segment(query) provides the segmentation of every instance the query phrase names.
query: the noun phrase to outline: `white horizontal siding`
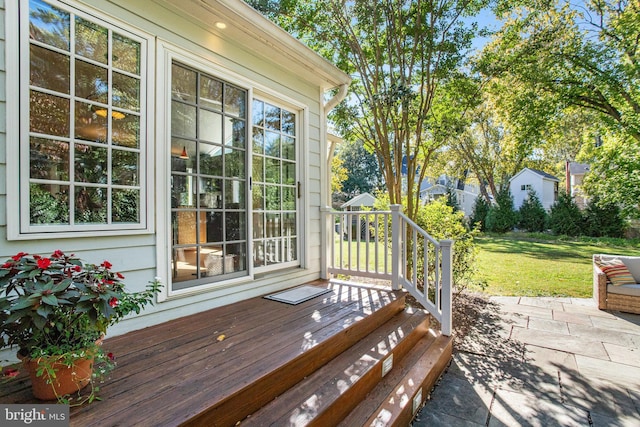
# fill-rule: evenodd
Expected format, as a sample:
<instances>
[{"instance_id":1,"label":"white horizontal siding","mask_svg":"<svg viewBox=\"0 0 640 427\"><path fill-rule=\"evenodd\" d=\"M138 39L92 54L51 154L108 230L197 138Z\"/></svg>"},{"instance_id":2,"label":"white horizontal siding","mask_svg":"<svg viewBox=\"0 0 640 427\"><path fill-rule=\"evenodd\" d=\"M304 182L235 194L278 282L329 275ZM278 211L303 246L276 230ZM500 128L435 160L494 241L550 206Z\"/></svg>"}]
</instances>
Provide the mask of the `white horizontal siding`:
<instances>
[{"instance_id":1,"label":"white horizontal siding","mask_svg":"<svg viewBox=\"0 0 640 427\"><path fill-rule=\"evenodd\" d=\"M307 264L304 269L294 269L257 277L252 281L164 302L147 309L142 315L133 317L110 330L112 335L233 302L318 278L321 258L320 211L323 187L320 162L324 161L326 149L323 139L322 109L320 105L320 88L288 70L286 63L268 63L252 54L249 49L176 15L154 2L146 0L84 0L86 4L112 16L115 22L124 22L152 35L169 42L253 84L256 92L264 91L270 94L281 94L283 98L292 100L306 108L306 123L302 133L305 140L305 195L301 202L305 204L304 239L307 244L303 252ZM20 251L48 254L57 249L76 254L88 262L111 261L115 270L125 274L127 286L132 290L140 290L164 268L156 263L156 236L146 234L121 236L38 240L6 241L6 159L5 143L14 144L18 141L6 141L5 42L5 20L4 1L0 0L0 94L0 261ZM155 183L151 182L149 191L155 191ZM156 228L157 233L170 231ZM167 209L163 205L151 209ZM155 153L160 157L166 153ZM155 128L155 123L148 124Z\"/></svg>"}]
</instances>

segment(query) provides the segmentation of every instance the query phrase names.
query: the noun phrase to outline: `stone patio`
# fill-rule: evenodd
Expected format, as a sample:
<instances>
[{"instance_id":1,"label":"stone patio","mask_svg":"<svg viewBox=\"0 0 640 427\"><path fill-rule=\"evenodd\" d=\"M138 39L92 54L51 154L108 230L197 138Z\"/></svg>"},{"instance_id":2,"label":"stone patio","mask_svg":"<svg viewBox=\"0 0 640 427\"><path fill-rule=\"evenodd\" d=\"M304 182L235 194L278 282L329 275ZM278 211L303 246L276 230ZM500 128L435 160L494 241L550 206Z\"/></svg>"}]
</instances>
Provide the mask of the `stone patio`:
<instances>
[{"instance_id":1,"label":"stone patio","mask_svg":"<svg viewBox=\"0 0 640 427\"><path fill-rule=\"evenodd\" d=\"M640 426L640 315L601 311L596 308L593 299L509 297L492 297L475 312L477 322L463 331L454 351L452 362L414 422L412 427L441 426L564 426Z\"/></svg>"}]
</instances>

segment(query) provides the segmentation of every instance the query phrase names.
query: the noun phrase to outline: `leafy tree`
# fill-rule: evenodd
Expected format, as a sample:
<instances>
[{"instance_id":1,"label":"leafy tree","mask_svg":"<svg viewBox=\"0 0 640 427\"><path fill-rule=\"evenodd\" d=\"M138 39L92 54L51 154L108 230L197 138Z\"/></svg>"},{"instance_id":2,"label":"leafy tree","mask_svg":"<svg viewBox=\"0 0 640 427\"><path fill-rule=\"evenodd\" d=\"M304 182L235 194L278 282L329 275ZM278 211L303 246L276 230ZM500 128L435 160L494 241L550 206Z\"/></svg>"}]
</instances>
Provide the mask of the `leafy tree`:
<instances>
[{"instance_id":1,"label":"leafy tree","mask_svg":"<svg viewBox=\"0 0 640 427\"><path fill-rule=\"evenodd\" d=\"M540 232L544 231L547 218L547 214L539 198L534 190L530 190L528 194L528 198L524 201L519 210L519 218L518 225L520 228L530 232Z\"/></svg>"},{"instance_id":2,"label":"leafy tree","mask_svg":"<svg viewBox=\"0 0 640 427\"><path fill-rule=\"evenodd\" d=\"M512 230L517 223L518 219L518 215L514 208L513 196L512 196L510 191L508 188L498 192L496 199L496 204L490 208L486 218L486 230L492 232L504 233Z\"/></svg>"},{"instance_id":3,"label":"leafy tree","mask_svg":"<svg viewBox=\"0 0 640 427\"><path fill-rule=\"evenodd\" d=\"M627 216L640 217L637 171L640 167L640 60L640 2L633 1L588 0L580 3L579 8L565 1L542 2L535 0L526 0L511 8L504 7L501 11L508 19L493 41L483 52L477 68L486 76L511 82L510 86L538 96L544 103L541 108L515 108L513 118L525 124L543 123L558 116L569 117L575 111L581 111L592 124L591 139L595 133L607 135L603 147L587 160L593 167L585 188L587 192L611 203L619 203ZM574 121L566 123L570 126L583 125ZM550 129L557 134L560 129ZM537 115L532 117L532 109Z\"/></svg>"},{"instance_id":4,"label":"leafy tree","mask_svg":"<svg viewBox=\"0 0 640 427\"><path fill-rule=\"evenodd\" d=\"M337 157L341 159L342 164L345 171L345 178L342 182L342 190L348 198L367 192L373 193L379 189L382 183L382 178L376 157L375 155L367 151L360 142L343 144L338 150Z\"/></svg>"},{"instance_id":5,"label":"leafy tree","mask_svg":"<svg viewBox=\"0 0 640 427\"><path fill-rule=\"evenodd\" d=\"M544 2L530 0L517 9L499 32L494 42L485 49L480 65L481 71L491 76L507 76L530 87L534 92L551 95L558 106L575 106L595 111L609 124L640 141L640 86L638 82L639 73L640 5L637 1L624 1L588 0L581 3L580 8L573 7L567 2Z\"/></svg>"},{"instance_id":6,"label":"leafy tree","mask_svg":"<svg viewBox=\"0 0 640 427\"><path fill-rule=\"evenodd\" d=\"M344 183L348 178L347 170L344 165L344 161L339 157L335 156L332 158L331 169L332 167L331 184L331 190L332 194L334 194L342 191Z\"/></svg>"},{"instance_id":7,"label":"leafy tree","mask_svg":"<svg viewBox=\"0 0 640 427\"><path fill-rule=\"evenodd\" d=\"M610 203L604 203L596 197L590 200L584 213L584 217L586 224L586 234L593 237L623 237L626 226L626 223L622 216L621 210L616 204Z\"/></svg>"},{"instance_id":8,"label":"leafy tree","mask_svg":"<svg viewBox=\"0 0 640 427\"><path fill-rule=\"evenodd\" d=\"M621 209L623 217L640 218L640 169L640 144L634 144L631 137L607 136L601 138L605 141L602 146L591 150L591 156L586 158L592 164L590 173L586 175L584 186L585 191L590 195L598 198L602 203L618 205Z\"/></svg>"},{"instance_id":9,"label":"leafy tree","mask_svg":"<svg viewBox=\"0 0 640 427\"><path fill-rule=\"evenodd\" d=\"M407 193L405 214L414 219L420 204L418 189L432 155L447 143L453 133L458 131L455 118L461 114L464 106L451 100L450 96L457 96L457 91L439 92L442 87L458 80L462 75L458 72L477 29L477 25L466 25L462 18L477 13L489 0L430 2L403 0L357 0L346 2L338 0L300 0L285 12L266 9L268 16L354 77L348 100L336 109L333 119L346 140L362 141L377 157L391 203L401 203ZM403 159L406 160L406 176L418 178L403 180ZM257 0L252 4L259 7L265 0Z\"/></svg>"},{"instance_id":10,"label":"leafy tree","mask_svg":"<svg viewBox=\"0 0 640 427\"><path fill-rule=\"evenodd\" d=\"M486 219L491 206L483 197L477 197L474 205L473 210L470 222L473 229L477 227L482 231L486 231Z\"/></svg>"},{"instance_id":11,"label":"leafy tree","mask_svg":"<svg viewBox=\"0 0 640 427\"><path fill-rule=\"evenodd\" d=\"M584 220L581 212L571 195L561 192L559 195L558 200L552 205L549 217L549 227L554 234L561 235L577 236L583 234L584 224Z\"/></svg>"},{"instance_id":12,"label":"leafy tree","mask_svg":"<svg viewBox=\"0 0 640 427\"><path fill-rule=\"evenodd\" d=\"M450 185L448 187L447 185L446 201L446 205L451 207L456 211L460 211L460 208L459 203L455 189Z\"/></svg>"}]
</instances>

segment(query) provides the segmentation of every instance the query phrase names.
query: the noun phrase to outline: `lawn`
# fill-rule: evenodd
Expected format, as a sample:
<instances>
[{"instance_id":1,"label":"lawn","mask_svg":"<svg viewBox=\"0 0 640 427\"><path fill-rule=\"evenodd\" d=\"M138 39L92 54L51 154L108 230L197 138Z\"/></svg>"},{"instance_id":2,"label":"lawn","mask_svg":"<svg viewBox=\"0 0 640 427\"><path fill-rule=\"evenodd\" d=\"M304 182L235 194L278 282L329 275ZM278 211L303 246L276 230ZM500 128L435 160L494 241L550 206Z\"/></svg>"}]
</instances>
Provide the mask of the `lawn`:
<instances>
[{"instance_id":1,"label":"lawn","mask_svg":"<svg viewBox=\"0 0 640 427\"><path fill-rule=\"evenodd\" d=\"M477 265L479 271L478 279L486 282L487 286L484 292L493 295L546 296L592 297L592 269L591 258L593 254L604 253L635 255L640 256L640 242L615 239L565 240L553 240L548 236L511 233L506 235L496 236L484 235L477 239L478 252Z\"/></svg>"}]
</instances>

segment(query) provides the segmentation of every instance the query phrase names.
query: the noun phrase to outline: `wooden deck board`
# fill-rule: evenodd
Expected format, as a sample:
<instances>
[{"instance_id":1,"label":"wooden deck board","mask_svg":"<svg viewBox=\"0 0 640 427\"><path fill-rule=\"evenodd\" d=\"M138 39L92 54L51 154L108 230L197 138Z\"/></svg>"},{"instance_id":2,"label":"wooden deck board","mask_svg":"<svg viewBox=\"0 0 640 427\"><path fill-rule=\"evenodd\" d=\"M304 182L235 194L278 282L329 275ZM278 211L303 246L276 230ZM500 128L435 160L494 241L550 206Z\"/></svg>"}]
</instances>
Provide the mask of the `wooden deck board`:
<instances>
[{"instance_id":1,"label":"wooden deck board","mask_svg":"<svg viewBox=\"0 0 640 427\"><path fill-rule=\"evenodd\" d=\"M234 393L241 393L248 384L259 380L272 387L282 387L285 374L281 367L294 360L286 369L314 369L333 355L328 354L323 358L322 352L311 357L305 357L307 351L328 340L340 346L340 334L348 334L347 326L398 301L399 293L378 288L330 282L312 283L331 288L333 292L294 306L259 298L255 298L105 340L105 350L116 354L118 366L102 387L99 394L103 400L71 410L71 426L155 425L179 425L188 421L207 423L218 414L208 410ZM35 403L26 380L18 380L0 394L0 403ZM256 400L264 399L271 400L266 396L254 396ZM220 334L225 334L225 340L217 341ZM226 409L222 404L220 414Z\"/></svg>"}]
</instances>

